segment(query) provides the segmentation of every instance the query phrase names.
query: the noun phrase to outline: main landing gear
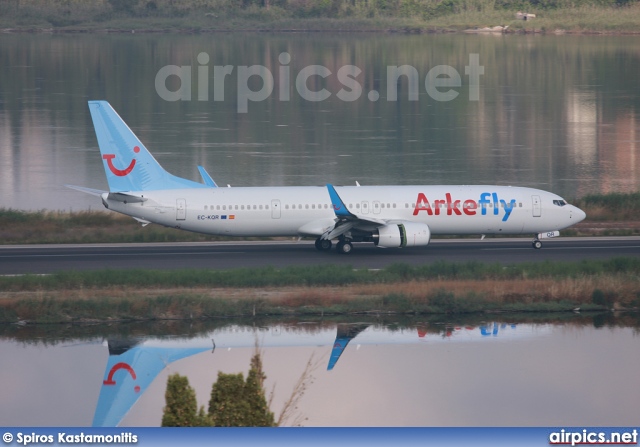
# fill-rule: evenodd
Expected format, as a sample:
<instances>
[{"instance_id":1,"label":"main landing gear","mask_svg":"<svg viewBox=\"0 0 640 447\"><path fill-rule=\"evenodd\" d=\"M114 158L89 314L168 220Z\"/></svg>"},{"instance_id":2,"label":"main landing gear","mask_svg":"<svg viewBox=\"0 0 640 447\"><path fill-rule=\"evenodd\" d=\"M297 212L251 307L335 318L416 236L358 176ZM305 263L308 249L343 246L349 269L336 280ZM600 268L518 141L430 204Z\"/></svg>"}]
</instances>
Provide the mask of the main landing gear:
<instances>
[{"instance_id":1,"label":"main landing gear","mask_svg":"<svg viewBox=\"0 0 640 447\"><path fill-rule=\"evenodd\" d=\"M349 239L340 239L336 245L336 249L338 253L343 254L349 254L353 250L353 246ZM315 242L315 246L317 250L322 251L327 251L331 250L332 246L332 242L329 240L317 238Z\"/></svg>"},{"instance_id":2,"label":"main landing gear","mask_svg":"<svg viewBox=\"0 0 640 447\"><path fill-rule=\"evenodd\" d=\"M332 248L332 244L331 240L322 239L318 238L315 242L315 246L317 250L322 251L328 251Z\"/></svg>"},{"instance_id":3,"label":"main landing gear","mask_svg":"<svg viewBox=\"0 0 640 447\"><path fill-rule=\"evenodd\" d=\"M348 241L343 241L341 240L336 246L336 250L341 254L349 254L353 249L352 243L347 240Z\"/></svg>"}]
</instances>

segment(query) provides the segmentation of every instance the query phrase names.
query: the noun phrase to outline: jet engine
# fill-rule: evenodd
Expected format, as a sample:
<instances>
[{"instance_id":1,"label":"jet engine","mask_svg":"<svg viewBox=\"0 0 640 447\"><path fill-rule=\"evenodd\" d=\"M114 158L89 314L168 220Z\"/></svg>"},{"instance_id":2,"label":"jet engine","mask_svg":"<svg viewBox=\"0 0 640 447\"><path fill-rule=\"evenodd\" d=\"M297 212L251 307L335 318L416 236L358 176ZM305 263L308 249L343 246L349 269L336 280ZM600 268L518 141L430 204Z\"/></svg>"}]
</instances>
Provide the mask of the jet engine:
<instances>
[{"instance_id":1,"label":"jet engine","mask_svg":"<svg viewBox=\"0 0 640 447\"><path fill-rule=\"evenodd\" d=\"M429 244L431 235L428 225L419 223L406 222L395 224L389 224L378 228L374 231L373 236L375 245L382 248L392 248L418 246L425 246Z\"/></svg>"}]
</instances>

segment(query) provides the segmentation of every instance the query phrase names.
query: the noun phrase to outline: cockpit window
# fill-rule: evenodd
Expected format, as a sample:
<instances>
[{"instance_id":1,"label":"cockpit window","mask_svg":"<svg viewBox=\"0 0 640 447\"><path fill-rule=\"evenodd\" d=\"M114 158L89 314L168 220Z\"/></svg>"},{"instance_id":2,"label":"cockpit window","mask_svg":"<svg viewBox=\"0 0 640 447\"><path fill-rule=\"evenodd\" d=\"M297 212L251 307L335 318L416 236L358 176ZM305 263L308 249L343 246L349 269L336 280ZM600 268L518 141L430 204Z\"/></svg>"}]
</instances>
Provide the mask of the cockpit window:
<instances>
[{"instance_id":1,"label":"cockpit window","mask_svg":"<svg viewBox=\"0 0 640 447\"><path fill-rule=\"evenodd\" d=\"M553 204L561 207L567 205L566 201L564 200L553 200Z\"/></svg>"}]
</instances>

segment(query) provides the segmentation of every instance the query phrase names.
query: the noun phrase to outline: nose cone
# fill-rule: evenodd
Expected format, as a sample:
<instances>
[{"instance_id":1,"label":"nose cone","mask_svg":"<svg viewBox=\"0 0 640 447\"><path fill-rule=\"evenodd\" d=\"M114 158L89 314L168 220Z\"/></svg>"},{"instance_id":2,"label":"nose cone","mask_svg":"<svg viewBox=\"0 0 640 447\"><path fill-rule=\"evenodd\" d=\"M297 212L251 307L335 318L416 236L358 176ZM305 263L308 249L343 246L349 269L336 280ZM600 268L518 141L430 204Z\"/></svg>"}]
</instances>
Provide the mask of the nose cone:
<instances>
[{"instance_id":1,"label":"nose cone","mask_svg":"<svg viewBox=\"0 0 640 447\"><path fill-rule=\"evenodd\" d=\"M578 223L582 221L586 218L586 213L582 210L574 206L572 212L572 219L573 223Z\"/></svg>"}]
</instances>

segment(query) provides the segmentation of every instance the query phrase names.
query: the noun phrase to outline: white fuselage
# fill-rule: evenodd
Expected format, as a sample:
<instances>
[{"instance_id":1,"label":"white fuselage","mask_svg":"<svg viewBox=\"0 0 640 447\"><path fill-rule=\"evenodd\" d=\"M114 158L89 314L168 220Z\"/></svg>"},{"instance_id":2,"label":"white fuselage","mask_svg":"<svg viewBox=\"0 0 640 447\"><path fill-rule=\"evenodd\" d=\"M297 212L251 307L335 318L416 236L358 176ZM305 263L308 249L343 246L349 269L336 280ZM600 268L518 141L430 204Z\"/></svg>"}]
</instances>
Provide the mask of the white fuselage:
<instances>
[{"instance_id":1,"label":"white fuselage","mask_svg":"<svg viewBox=\"0 0 640 447\"><path fill-rule=\"evenodd\" d=\"M584 211L564 202L561 197L549 192L530 188L501 186L348 186L335 188L351 213L392 223L398 221L422 223L428 225L432 234L533 234L563 229L584 219ZM111 199L103 193L103 201L109 209L147 221L163 225L206 234L236 236L319 236L334 226L336 218L326 186L313 187L246 187L190 189L132 192L146 201L131 203Z\"/></svg>"}]
</instances>

